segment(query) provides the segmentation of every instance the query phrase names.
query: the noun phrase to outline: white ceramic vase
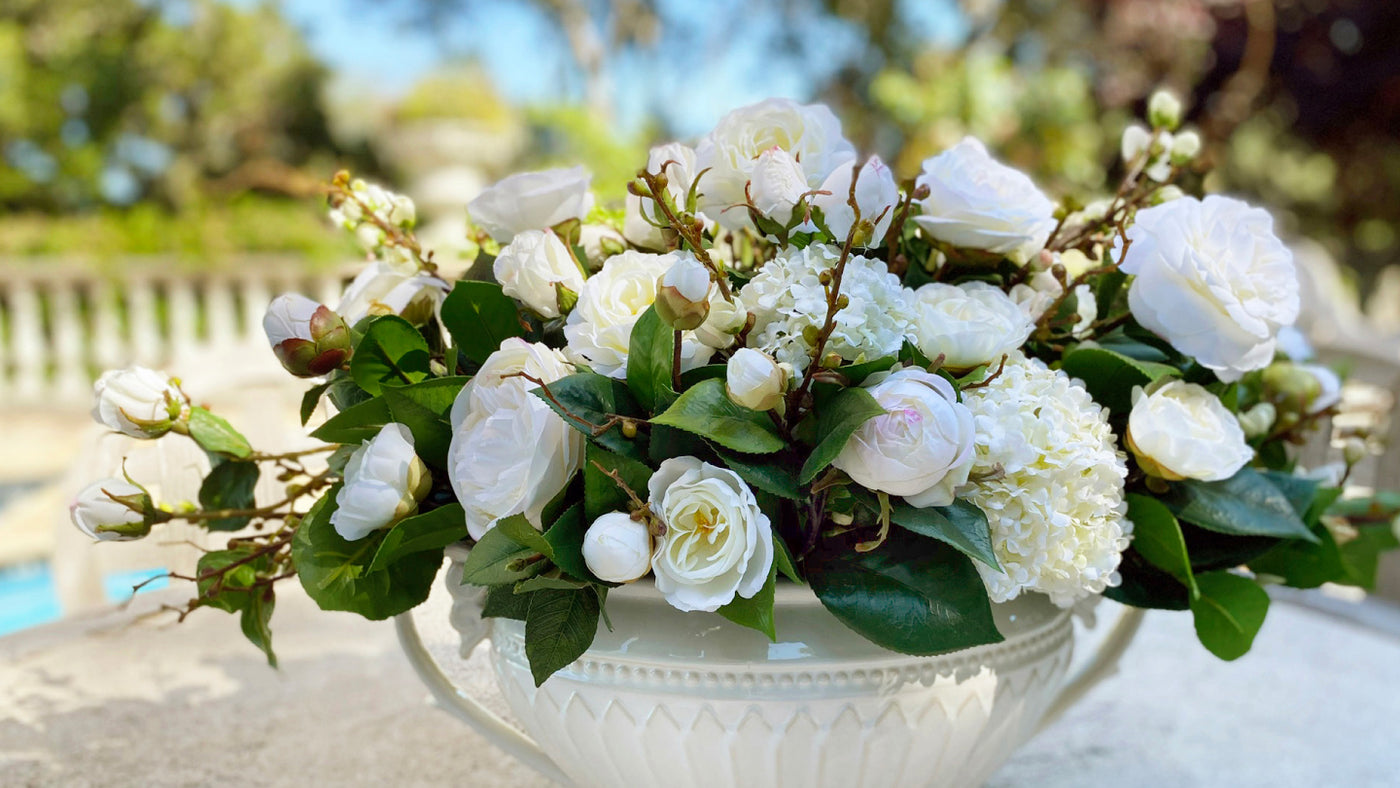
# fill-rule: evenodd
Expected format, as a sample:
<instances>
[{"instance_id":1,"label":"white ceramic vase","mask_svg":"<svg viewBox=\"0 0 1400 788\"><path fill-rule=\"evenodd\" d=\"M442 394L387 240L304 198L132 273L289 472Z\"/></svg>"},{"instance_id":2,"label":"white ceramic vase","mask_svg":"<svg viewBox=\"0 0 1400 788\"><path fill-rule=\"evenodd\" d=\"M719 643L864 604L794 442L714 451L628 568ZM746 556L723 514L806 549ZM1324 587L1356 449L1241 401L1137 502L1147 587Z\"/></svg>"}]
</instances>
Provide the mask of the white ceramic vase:
<instances>
[{"instance_id":1,"label":"white ceramic vase","mask_svg":"<svg viewBox=\"0 0 1400 788\"><path fill-rule=\"evenodd\" d=\"M594 788L629 786L834 788L979 785L1045 722L1073 701L1112 666L1136 628L1138 615L1125 615L1077 680L1065 685L1074 636L1069 614L1037 594L992 608L1005 642L932 657L910 657L878 648L838 622L805 586L780 585L775 599L778 643L712 615L675 611L648 581L613 590L607 604L613 630L601 626L590 650L536 689L525 657L523 622L480 618L483 589L458 584L464 552L454 549L446 580L453 596L452 624L461 635L463 657L488 636L498 686L529 739L452 686L421 645L410 615L400 616L399 629L406 652L440 704L472 724L498 746L560 784Z\"/></svg>"}]
</instances>

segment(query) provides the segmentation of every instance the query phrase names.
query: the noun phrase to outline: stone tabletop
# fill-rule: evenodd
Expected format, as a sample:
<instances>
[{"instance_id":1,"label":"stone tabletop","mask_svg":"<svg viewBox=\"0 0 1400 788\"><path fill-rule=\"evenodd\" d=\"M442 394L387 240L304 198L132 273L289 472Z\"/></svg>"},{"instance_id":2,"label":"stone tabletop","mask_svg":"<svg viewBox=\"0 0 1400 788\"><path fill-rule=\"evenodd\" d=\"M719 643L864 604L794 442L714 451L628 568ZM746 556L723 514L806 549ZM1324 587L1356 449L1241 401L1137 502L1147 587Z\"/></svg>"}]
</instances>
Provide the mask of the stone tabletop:
<instances>
[{"instance_id":1,"label":"stone tabletop","mask_svg":"<svg viewBox=\"0 0 1400 788\"><path fill-rule=\"evenodd\" d=\"M201 611L179 625L146 614L179 591L142 595L130 609L73 619L0 639L0 786L264 786L351 785L524 787L544 785L448 715L431 707L401 652L390 624L319 612L293 585L282 594L273 622L281 670L269 670L258 652L241 640L234 618L217 611ZM1395 744L1395 718L1400 709L1400 641L1393 628L1369 626L1287 601L1276 603L1252 653L1236 663L1220 663L1195 644L1188 614L1152 613L1115 675L1058 723L1032 741L988 783L997 788L1101 785L1200 786L1391 786L1400 784L1400 747ZM463 679L479 686L486 681L480 655L463 669ZM440 654L451 652L442 628L425 633ZM1381 607L1357 618L1374 622L1397 616L1393 609ZM446 618L430 608L424 619Z\"/></svg>"}]
</instances>

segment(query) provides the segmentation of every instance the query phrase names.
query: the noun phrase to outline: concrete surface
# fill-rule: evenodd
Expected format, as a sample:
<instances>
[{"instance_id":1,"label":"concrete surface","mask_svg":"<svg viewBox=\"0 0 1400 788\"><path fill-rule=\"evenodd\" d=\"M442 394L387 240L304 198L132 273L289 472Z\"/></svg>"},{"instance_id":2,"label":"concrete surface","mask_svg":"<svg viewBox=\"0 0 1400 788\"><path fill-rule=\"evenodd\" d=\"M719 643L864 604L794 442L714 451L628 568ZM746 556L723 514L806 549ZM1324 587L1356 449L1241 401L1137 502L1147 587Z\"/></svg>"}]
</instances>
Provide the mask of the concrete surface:
<instances>
[{"instance_id":1,"label":"concrete surface","mask_svg":"<svg viewBox=\"0 0 1400 788\"><path fill-rule=\"evenodd\" d=\"M0 639L0 786L394 785L532 788L545 783L494 750L456 720L424 704L426 695L400 653L391 625L317 611L295 586L285 589L273 622L282 669L274 672L241 637L232 616L204 610L180 625L138 615L181 593L178 589L138 597L133 609L81 617ZM1394 716L1400 709L1400 641L1398 637L1295 604L1277 602L1252 653L1237 663L1220 663L1194 643L1189 615L1153 612L1117 674L1065 718L1030 743L988 783L995 788L1103 785L1188 786L1392 786L1400 783L1400 750L1394 739ZM439 599L423 616L435 653L451 652ZM484 687L482 654L461 670L467 682Z\"/></svg>"}]
</instances>

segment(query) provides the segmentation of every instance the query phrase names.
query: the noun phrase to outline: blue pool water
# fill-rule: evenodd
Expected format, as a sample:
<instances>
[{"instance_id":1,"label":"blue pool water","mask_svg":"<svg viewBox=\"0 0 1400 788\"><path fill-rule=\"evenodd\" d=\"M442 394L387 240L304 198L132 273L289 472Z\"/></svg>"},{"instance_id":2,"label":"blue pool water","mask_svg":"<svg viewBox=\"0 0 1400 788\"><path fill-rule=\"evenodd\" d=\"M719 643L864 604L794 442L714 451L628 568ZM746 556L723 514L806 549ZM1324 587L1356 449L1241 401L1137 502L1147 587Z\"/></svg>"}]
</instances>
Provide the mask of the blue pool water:
<instances>
[{"instance_id":1,"label":"blue pool water","mask_svg":"<svg viewBox=\"0 0 1400 788\"><path fill-rule=\"evenodd\" d=\"M58 619L63 614L47 562L38 562L0 568L0 636ZM164 574L164 568L114 573L103 578L104 591L108 600L115 603L124 601L132 596L132 587L144 580ZM143 587L139 593L167 587L169 580L162 578Z\"/></svg>"}]
</instances>

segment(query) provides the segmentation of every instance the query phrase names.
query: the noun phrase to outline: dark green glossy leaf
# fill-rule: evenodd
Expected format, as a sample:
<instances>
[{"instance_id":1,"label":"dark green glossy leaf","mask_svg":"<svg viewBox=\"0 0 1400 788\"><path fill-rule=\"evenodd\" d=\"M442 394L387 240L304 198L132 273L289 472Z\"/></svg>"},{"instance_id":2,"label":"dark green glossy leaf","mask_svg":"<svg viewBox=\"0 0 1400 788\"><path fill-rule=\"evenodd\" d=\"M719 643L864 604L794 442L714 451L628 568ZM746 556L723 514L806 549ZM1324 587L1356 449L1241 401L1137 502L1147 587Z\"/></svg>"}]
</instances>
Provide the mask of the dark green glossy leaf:
<instances>
[{"instance_id":1,"label":"dark green glossy leaf","mask_svg":"<svg viewBox=\"0 0 1400 788\"><path fill-rule=\"evenodd\" d=\"M804 496L796 478L788 468L779 463L755 462L753 457L726 451L718 453L723 462L753 488L790 500L803 500Z\"/></svg>"},{"instance_id":2,"label":"dark green glossy leaf","mask_svg":"<svg viewBox=\"0 0 1400 788\"><path fill-rule=\"evenodd\" d=\"M309 389L303 396L299 411L301 425L305 426L319 404L322 396L335 382L328 380Z\"/></svg>"},{"instance_id":3,"label":"dark green glossy leaf","mask_svg":"<svg viewBox=\"0 0 1400 788\"><path fill-rule=\"evenodd\" d=\"M447 456L452 438L452 428L446 413L438 413L420 404L410 396L395 388L386 387L382 395L389 409L391 420L407 427L413 437L415 452L428 464L436 468L445 469L447 464Z\"/></svg>"},{"instance_id":4,"label":"dark green glossy leaf","mask_svg":"<svg viewBox=\"0 0 1400 788\"><path fill-rule=\"evenodd\" d=\"M731 602L720 607L716 612L731 622L763 633L771 640L776 642L776 636L774 616L774 601L777 570L776 563L771 567L767 580L760 590L751 598L747 599L736 595Z\"/></svg>"},{"instance_id":5,"label":"dark green glossy leaf","mask_svg":"<svg viewBox=\"0 0 1400 788\"><path fill-rule=\"evenodd\" d=\"M775 531L773 542L774 548L774 562L779 573L796 583L801 585L804 581L796 566L796 562L792 552L784 539Z\"/></svg>"},{"instance_id":6,"label":"dark green glossy leaf","mask_svg":"<svg viewBox=\"0 0 1400 788\"><path fill-rule=\"evenodd\" d=\"M543 535L551 548L551 560L561 569L578 580L597 581L588 569L582 555L583 539L590 521L585 520L581 505L575 504L563 512Z\"/></svg>"},{"instance_id":7,"label":"dark green glossy leaf","mask_svg":"<svg viewBox=\"0 0 1400 788\"><path fill-rule=\"evenodd\" d=\"M584 485L584 516L590 523L607 512L630 512L630 498L614 479L603 471L615 471L640 500L646 501L648 497L647 484L653 472L651 468L644 464L590 444L586 449L583 471Z\"/></svg>"},{"instance_id":8,"label":"dark green glossy leaf","mask_svg":"<svg viewBox=\"0 0 1400 788\"><path fill-rule=\"evenodd\" d=\"M525 643L526 655L537 687L557 671L569 665L586 651L596 635L600 611L599 597L590 587L574 590L546 589L533 592L526 620Z\"/></svg>"},{"instance_id":9,"label":"dark green glossy leaf","mask_svg":"<svg viewBox=\"0 0 1400 788\"><path fill-rule=\"evenodd\" d=\"M526 335L526 327L521 321L518 308L513 300L504 294L500 285L494 282L474 281L458 281L443 302L441 313L442 322L453 339L453 343L465 356L478 364L484 363L488 356L497 350L506 338Z\"/></svg>"},{"instance_id":10,"label":"dark green glossy leaf","mask_svg":"<svg viewBox=\"0 0 1400 788\"><path fill-rule=\"evenodd\" d=\"M217 463L203 481L198 494L200 506L206 510L235 509L248 509L255 506L254 492L260 475L259 465L253 462L231 460ZM249 518L245 516L204 520L201 525L211 531L238 531L249 523Z\"/></svg>"},{"instance_id":11,"label":"dark green glossy leaf","mask_svg":"<svg viewBox=\"0 0 1400 788\"><path fill-rule=\"evenodd\" d=\"M1196 577L1200 595L1191 601L1191 608L1198 637L1203 645L1216 656L1227 661L1236 659L1248 652L1265 618L1269 605L1269 595L1253 580L1226 572L1211 572Z\"/></svg>"},{"instance_id":12,"label":"dark green glossy leaf","mask_svg":"<svg viewBox=\"0 0 1400 788\"><path fill-rule=\"evenodd\" d=\"M626 378L629 389L643 408L650 412L657 412L666 408L677 396L672 384L672 373L675 331L664 324L652 306L648 308L635 322L630 335L626 372Z\"/></svg>"},{"instance_id":13,"label":"dark green glossy leaf","mask_svg":"<svg viewBox=\"0 0 1400 788\"><path fill-rule=\"evenodd\" d=\"M1119 603L1141 608L1175 610L1187 610L1189 605L1189 591L1178 579L1152 565L1135 550L1131 548L1123 553L1123 558L1119 568L1121 583L1104 591L1104 596Z\"/></svg>"},{"instance_id":14,"label":"dark green glossy leaf","mask_svg":"<svg viewBox=\"0 0 1400 788\"><path fill-rule=\"evenodd\" d=\"M884 414L884 410L866 390L861 388L845 388L835 395L827 406L821 409L817 433L821 438L803 465L798 477L801 484L808 484L837 458L851 436L869 419Z\"/></svg>"},{"instance_id":15,"label":"dark green glossy leaf","mask_svg":"<svg viewBox=\"0 0 1400 788\"><path fill-rule=\"evenodd\" d=\"M1184 481L1173 484L1171 492L1163 497L1163 502L1181 519L1207 529L1227 534L1302 539L1314 542L1318 540L1302 521L1285 495L1258 472L1246 466L1229 479L1217 482Z\"/></svg>"},{"instance_id":16,"label":"dark green glossy leaf","mask_svg":"<svg viewBox=\"0 0 1400 788\"><path fill-rule=\"evenodd\" d=\"M471 549L463 568L462 583L486 586L513 583L538 573L547 567L541 562L533 563L522 569L511 568L513 563L537 555L539 551L521 546L497 527L486 532Z\"/></svg>"},{"instance_id":17,"label":"dark green glossy leaf","mask_svg":"<svg viewBox=\"0 0 1400 788\"><path fill-rule=\"evenodd\" d=\"M1156 499L1145 495L1130 493L1126 497L1128 505L1128 518L1133 524L1133 546L1148 562L1172 575L1187 585L1194 597L1198 593L1185 540L1179 523L1168 507Z\"/></svg>"},{"instance_id":18,"label":"dark green glossy leaf","mask_svg":"<svg viewBox=\"0 0 1400 788\"><path fill-rule=\"evenodd\" d=\"M640 417L641 409L623 381L592 373L575 373L548 384L548 395L541 389L532 390L569 424L586 435L594 442L610 451L638 460L646 459L647 445L644 433L640 432L633 438L626 437L620 425L614 426L600 435L594 436L595 428L609 423L614 416Z\"/></svg>"},{"instance_id":19,"label":"dark green glossy leaf","mask_svg":"<svg viewBox=\"0 0 1400 788\"><path fill-rule=\"evenodd\" d=\"M275 668L279 666L273 649L270 622L275 606L275 593L270 583L249 596L249 605L242 610L240 618L241 629L248 640L264 652L269 666Z\"/></svg>"},{"instance_id":20,"label":"dark green glossy leaf","mask_svg":"<svg viewBox=\"0 0 1400 788\"><path fill-rule=\"evenodd\" d=\"M914 507L904 502L895 503L891 511L891 522L912 532L941 541L955 548L964 554L994 569L1000 569L991 542L990 529L985 513L973 503L963 500L955 500L951 506L920 508Z\"/></svg>"},{"instance_id":21,"label":"dark green glossy leaf","mask_svg":"<svg viewBox=\"0 0 1400 788\"><path fill-rule=\"evenodd\" d=\"M464 511L460 504L453 503L425 513L406 518L397 523L387 531L371 562L370 571L378 571L386 569L394 562L404 557L426 551L440 551L449 545L467 538Z\"/></svg>"},{"instance_id":22,"label":"dark green glossy leaf","mask_svg":"<svg viewBox=\"0 0 1400 788\"><path fill-rule=\"evenodd\" d=\"M1142 361L1103 347L1086 347L1080 346L1067 353L1063 358L1062 370L1071 376L1082 380L1094 399L1115 413L1128 413L1131 408L1131 393L1134 386L1144 386L1160 378L1181 374L1178 369L1169 365L1151 361Z\"/></svg>"},{"instance_id":23,"label":"dark green glossy leaf","mask_svg":"<svg viewBox=\"0 0 1400 788\"><path fill-rule=\"evenodd\" d=\"M703 381L685 392L664 412L650 420L654 424L674 427L699 436L732 450L754 454L765 454L779 451L786 445L769 416L737 405L728 398L723 381L713 379Z\"/></svg>"},{"instance_id":24,"label":"dark green glossy leaf","mask_svg":"<svg viewBox=\"0 0 1400 788\"><path fill-rule=\"evenodd\" d=\"M403 386L421 382L429 376L430 349L422 334L405 319L392 315L374 318L351 359L350 374L360 388L372 395L379 395L385 386Z\"/></svg>"},{"instance_id":25,"label":"dark green glossy leaf","mask_svg":"<svg viewBox=\"0 0 1400 788\"><path fill-rule=\"evenodd\" d=\"M374 437L383 425L395 420L387 399L381 396L360 403L340 412L311 433L313 437L328 443L357 444ZM409 401L434 414L446 419L457 396L469 378L465 377L431 378L417 384L392 389L396 398Z\"/></svg>"},{"instance_id":26,"label":"dark green glossy leaf","mask_svg":"<svg viewBox=\"0 0 1400 788\"><path fill-rule=\"evenodd\" d=\"M531 600L533 595L529 593L517 594L511 584L494 586L488 589L482 611L482 618L503 618L521 621L526 621Z\"/></svg>"}]
</instances>

